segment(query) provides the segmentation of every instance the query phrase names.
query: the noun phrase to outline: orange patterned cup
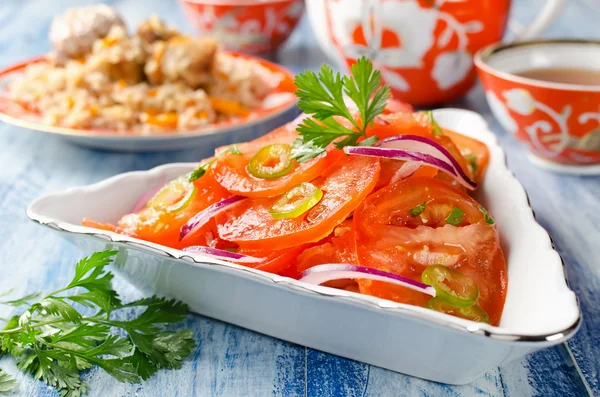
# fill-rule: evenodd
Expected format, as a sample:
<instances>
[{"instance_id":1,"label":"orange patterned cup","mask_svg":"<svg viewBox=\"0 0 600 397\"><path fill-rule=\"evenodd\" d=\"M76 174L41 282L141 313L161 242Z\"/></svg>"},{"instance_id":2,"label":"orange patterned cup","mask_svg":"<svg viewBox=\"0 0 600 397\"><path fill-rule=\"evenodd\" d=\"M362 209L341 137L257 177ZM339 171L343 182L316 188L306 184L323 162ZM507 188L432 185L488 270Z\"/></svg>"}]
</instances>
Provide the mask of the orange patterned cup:
<instances>
[{"instance_id":1,"label":"orange patterned cup","mask_svg":"<svg viewBox=\"0 0 600 397\"><path fill-rule=\"evenodd\" d=\"M304 0L180 0L188 20L202 35L211 36L220 41L225 49L254 54L266 54L275 52L288 37L296 26L303 12L304 6Z\"/></svg>"},{"instance_id":2,"label":"orange patterned cup","mask_svg":"<svg viewBox=\"0 0 600 397\"><path fill-rule=\"evenodd\" d=\"M552 82L522 77L517 75L531 70L550 69L568 70L577 69L596 70L600 75L600 42L576 40L543 40L491 46L480 51L475 56L475 63L482 81L491 110L501 125L518 139L528 144L536 163L558 171L586 174L600 173L600 85L581 85Z\"/></svg>"},{"instance_id":3,"label":"orange patterned cup","mask_svg":"<svg viewBox=\"0 0 600 397\"><path fill-rule=\"evenodd\" d=\"M419 106L439 104L462 96L473 86L476 76L471 57L478 49L500 40L503 36L510 8L510 0L311 0L307 0L307 11L318 42L327 54L336 57L340 64L347 68L359 57L364 56L371 58L398 99ZM532 37L540 32L557 16L565 0L550 0L538 18L525 30L517 35L519 39Z\"/></svg>"}]
</instances>

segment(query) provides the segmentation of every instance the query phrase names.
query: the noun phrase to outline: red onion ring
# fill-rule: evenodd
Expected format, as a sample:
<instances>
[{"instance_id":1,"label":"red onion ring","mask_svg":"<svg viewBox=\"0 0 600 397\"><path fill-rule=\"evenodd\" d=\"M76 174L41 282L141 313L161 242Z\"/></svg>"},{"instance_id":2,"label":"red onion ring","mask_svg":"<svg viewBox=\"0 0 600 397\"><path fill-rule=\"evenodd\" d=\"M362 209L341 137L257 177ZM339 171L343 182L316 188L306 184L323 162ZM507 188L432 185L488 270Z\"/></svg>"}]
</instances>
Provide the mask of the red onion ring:
<instances>
[{"instance_id":1,"label":"red onion ring","mask_svg":"<svg viewBox=\"0 0 600 397\"><path fill-rule=\"evenodd\" d=\"M448 150L438 143L428 138L416 135L398 135L396 136L388 137L377 144L378 147L401 149L411 151L420 152L433 156L451 164L455 171L459 176L458 180L469 189L477 189L477 184L468 177L456 159L452 156Z\"/></svg>"},{"instance_id":2,"label":"red onion ring","mask_svg":"<svg viewBox=\"0 0 600 397\"><path fill-rule=\"evenodd\" d=\"M258 263L262 262L266 258L258 258L251 256L214 248L203 246L189 246L181 250L189 253L197 253L212 257L223 260L236 262L241 263Z\"/></svg>"},{"instance_id":3,"label":"red onion ring","mask_svg":"<svg viewBox=\"0 0 600 397\"><path fill-rule=\"evenodd\" d=\"M241 196L232 196L213 204L195 215L182 226L180 230L180 242L189 235L195 232L207 223L212 218L219 213L229 208L233 205L246 198Z\"/></svg>"},{"instance_id":4,"label":"red onion ring","mask_svg":"<svg viewBox=\"0 0 600 397\"><path fill-rule=\"evenodd\" d=\"M372 268L347 264L325 264L312 267L303 272L299 281L305 282L311 284L319 285L328 281L344 279L366 279L391 283L428 294L435 297L437 293L433 287L417 281L395 274Z\"/></svg>"}]
</instances>

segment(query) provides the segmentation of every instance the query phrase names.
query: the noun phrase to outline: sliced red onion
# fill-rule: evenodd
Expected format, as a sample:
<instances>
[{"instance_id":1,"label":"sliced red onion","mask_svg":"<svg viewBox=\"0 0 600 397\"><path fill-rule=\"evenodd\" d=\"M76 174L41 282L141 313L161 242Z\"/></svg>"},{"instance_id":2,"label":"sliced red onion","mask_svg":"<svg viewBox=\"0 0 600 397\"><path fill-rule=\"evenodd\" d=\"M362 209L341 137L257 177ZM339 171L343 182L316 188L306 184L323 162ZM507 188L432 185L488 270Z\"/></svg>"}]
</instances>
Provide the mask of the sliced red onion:
<instances>
[{"instance_id":1,"label":"sliced red onion","mask_svg":"<svg viewBox=\"0 0 600 397\"><path fill-rule=\"evenodd\" d=\"M410 151L419 152L430 155L443 161L450 164L458 176L457 180L470 189L477 189L477 184L468 177L456 159L452 156L448 150L438 143L428 138L416 135L398 135L384 139L377 144L378 147L400 149Z\"/></svg>"},{"instance_id":2,"label":"sliced red onion","mask_svg":"<svg viewBox=\"0 0 600 397\"><path fill-rule=\"evenodd\" d=\"M451 175L467 188L473 190L477 188L477 184L468 177L456 160L445 148L435 142L423 137L410 135L399 135L383 140L377 147L370 147L352 146L344 147L344 151L348 154L353 155L358 155L410 161L422 162L439 169ZM380 145L385 145L385 147L380 147Z\"/></svg>"},{"instance_id":3,"label":"sliced red onion","mask_svg":"<svg viewBox=\"0 0 600 397\"><path fill-rule=\"evenodd\" d=\"M136 202L133 207L131 211L131 213L136 213L146 207L146 205L151 198L159 191L160 191L165 184L161 184L157 185L156 186L150 189L141 196Z\"/></svg>"},{"instance_id":4,"label":"sliced red onion","mask_svg":"<svg viewBox=\"0 0 600 397\"><path fill-rule=\"evenodd\" d=\"M195 232L207 223L208 221L219 213L230 208L231 206L246 198L242 196L232 196L216 203L199 212L183 225L180 230L180 241L184 239L189 235Z\"/></svg>"},{"instance_id":5,"label":"sliced red onion","mask_svg":"<svg viewBox=\"0 0 600 397\"><path fill-rule=\"evenodd\" d=\"M251 256L228 251L204 246L192 246L181 249L183 251L193 253L197 253L223 260L236 262L239 263L258 263L262 262L266 258L258 258Z\"/></svg>"},{"instance_id":6,"label":"sliced red onion","mask_svg":"<svg viewBox=\"0 0 600 397\"><path fill-rule=\"evenodd\" d=\"M412 161L408 161L399 168L391 179L391 183L394 183L400 180L405 179L413 175L417 171L418 171L423 164L420 162Z\"/></svg>"},{"instance_id":7,"label":"sliced red onion","mask_svg":"<svg viewBox=\"0 0 600 397\"><path fill-rule=\"evenodd\" d=\"M299 281L305 282L311 284L319 285L329 281L347 279L366 279L391 283L428 294L435 297L437 293L433 287L417 281L398 275L384 271L372 268L347 264L325 264L312 267L302 273Z\"/></svg>"}]
</instances>

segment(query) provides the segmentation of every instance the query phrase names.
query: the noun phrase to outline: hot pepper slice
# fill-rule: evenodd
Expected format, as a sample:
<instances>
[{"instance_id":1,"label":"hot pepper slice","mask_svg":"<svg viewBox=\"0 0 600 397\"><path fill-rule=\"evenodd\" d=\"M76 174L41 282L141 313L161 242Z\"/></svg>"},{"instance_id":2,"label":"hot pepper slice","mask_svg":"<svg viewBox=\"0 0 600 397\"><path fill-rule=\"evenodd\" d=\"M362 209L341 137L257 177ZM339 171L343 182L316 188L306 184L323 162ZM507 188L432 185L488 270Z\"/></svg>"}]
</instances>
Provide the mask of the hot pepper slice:
<instances>
[{"instance_id":1,"label":"hot pepper slice","mask_svg":"<svg viewBox=\"0 0 600 397\"><path fill-rule=\"evenodd\" d=\"M482 322L490 324L490 317L480 306L474 305L467 307L457 307L452 305L438 297L434 297L427 302L426 307L433 310L458 317L477 322Z\"/></svg>"},{"instance_id":2,"label":"hot pepper slice","mask_svg":"<svg viewBox=\"0 0 600 397\"><path fill-rule=\"evenodd\" d=\"M295 218L305 213L317 204L323 196L323 191L311 183L307 182L304 182L299 185L291 189L283 195L280 199L275 202L269 210L269 213L275 218Z\"/></svg>"},{"instance_id":3,"label":"hot pepper slice","mask_svg":"<svg viewBox=\"0 0 600 397\"><path fill-rule=\"evenodd\" d=\"M288 144L271 144L260 149L249 162L248 167L248 172L255 177L265 179L274 179L285 175L291 171L294 161L291 155L292 146Z\"/></svg>"},{"instance_id":4,"label":"hot pepper slice","mask_svg":"<svg viewBox=\"0 0 600 397\"><path fill-rule=\"evenodd\" d=\"M194 197L196 190L193 183L189 182L189 178L188 175L183 175L171 181L162 188L148 201L147 206L149 208L153 208L157 210L164 210L167 212L176 212L181 210L190 204Z\"/></svg>"},{"instance_id":5,"label":"hot pepper slice","mask_svg":"<svg viewBox=\"0 0 600 397\"><path fill-rule=\"evenodd\" d=\"M465 308L473 305L479 296L479 290L477 285L473 279L457 271L442 265L433 265L426 268L422 274L422 280L424 284L431 285L436 291L436 297L454 306Z\"/></svg>"}]
</instances>

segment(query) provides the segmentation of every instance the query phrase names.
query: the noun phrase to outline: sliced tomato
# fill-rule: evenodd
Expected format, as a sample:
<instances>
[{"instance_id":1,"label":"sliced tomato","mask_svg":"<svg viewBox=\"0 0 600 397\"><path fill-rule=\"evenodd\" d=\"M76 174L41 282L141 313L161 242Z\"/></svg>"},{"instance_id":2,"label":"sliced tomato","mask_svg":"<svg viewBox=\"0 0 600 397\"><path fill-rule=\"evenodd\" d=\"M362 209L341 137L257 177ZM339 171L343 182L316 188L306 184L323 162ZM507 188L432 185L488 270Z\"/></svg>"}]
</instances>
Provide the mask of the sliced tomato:
<instances>
[{"instance_id":1,"label":"sliced tomato","mask_svg":"<svg viewBox=\"0 0 600 397\"><path fill-rule=\"evenodd\" d=\"M414 110L413 106L408 103L399 100L394 98L389 98L386 104L385 110L384 110L386 114L391 113L400 113L398 112L410 113L414 112Z\"/></svg>"},{"instance_id":2,"label":"sliced tomato","mask_svg":"<svg viewBox=\"0 0 600 397\"><path fill-rule=\"evenodd\" d=\"M246 199L230 210L222 213L216 217L219 236L223 239L234 242L245 248L267 248L275 250L282 249L320 240L328 236L336 226L343 222L373 189L376 183L380 168L378 159L363 157L344 157L328 170L323 176L311 182L322 190L323 196L319 203L297 218L275 218L268 212L278 198L264 199Z\"/></svg>"},{"instance_id":3,"label":"sliced tomato","mask_svg":"<svg viewBox=\"0 0 600 397\"><path fill-rule=\"evenodd\" d=\"M82 225L85 226L98 229L109 231L117 233L123 233L123 231L121 230L116 226L112 224L108 223L103 223L95 221L89 218L84 218L82 221Z\"/></svg>"},{"instance_id":4,"label":"sliced tomato","mask_svg":"<svg viewBox=\"0 0 600 397\"><path fill-rule=\"evenodd\" d=\"M280 177L272 179L257 178L249 173L248 166L251 160L258 151L264 147L275 143L292 145L298 134L285 126L273 132L248 144L239 145L238 149L243 153L239 155L227 153L219 157L212 166L215 178L224 188L234 194L255 198L273 197L284 193L293 187L303 182L311 181L319 176L336 161L343 156L343 152L336 150L330 150L326 157L319 157L300 164L295 159L288 173Z\"/></svg>"},{"instance_id":5,"label":"sliced tomato","mask_svg":"<svg viewBox=\"0 0 600 397\"><path fill-rule=\"evenodd\" d=\"M300 273L314 266L322 264L342 263L357 264L355 241L355 237L353 227L352 220L346 220L334 229L331 235L317 245L305 249L296 259L296 267L299 273Z\"/></svg>"},{"instance_id":6,"label":"sliced tomato","mask_svg":"<svg viewBox=\"0 0 600 397\"><path fill-rule=\"evenodd\" d=\"M451 138L459 150L473 176L475 181L479 183L482 181L489 162L489 150L486 144L478 140L458 133L444 128L444 134Z\"/></svg>"},{"instance_id":7,"label":"sliced tomato","mask_svg":"<svg viewBox=\"0 0 600 397\"><path fill-rule=\"evenodd\" d=\"M266 259L262 262L257 264L248 264L247 266L267 272L282 275L285 271L294 266L295 260L301 252L308 248L310 245L299 245L299 246L287 249L272 251L274 250L256 249L241 248L237 251L238 253ZM285 275L295 278L292 274L296 275L299 274L295 271Z\"/></svg>"},{"instance_id":8,"label":"sliced tomato","mask_svg":"<svg viewBox=\"0 0 600 397\"><path fill-rule=\"evenodd\" d=\"M450 267L474 279L480 289L479 305L489 313L493 325L498 323L504 305L507 282L506 266L499 244L495 227L486 223L479 204L463 192L440 180L427 178L412 177L391 185L371 195L354 213L357 252L359 264L392 272L420 281L422 271L428 266L438 264ZM360 281L361 292L405 303L424 305L430 297L419 292L378 282ZM450 216L458 208L460 216Z\"/></svg>"},{"instance_id":9,"label":"sliced tomato","mask_svg":"<svg viewBox=\"0 0 600 397\"><path fill-rule=\"evenodd\" d=\"M148 207L136 213L125 215L118 223L118 227L128 234L134 235L141 239L175 248L182 248L193 245L210 245L214 231L214 222L210 222L197 232L187 238L183 242L179 242L180 229L186 222L196 214L211 205L231 195L228 191L221 187L215 180L210 169L202 177L194 181L196 192L191 202L179 211L170 212L164 209Z\"/></svg>"},{"instance_id":10,"label":"sliced tomato","mask_svg":"<svg viewBox=\"0 0 600 397\"><path fill-rule=\"evenodd\" d=\"M418 113L399 112L399 113L387 114L379 116L386 124L376 123L367 130L367 135L371 136L375 135L382 139L398 135L415 135L431 137L433 129L430 125L424 123L417 117Z\"/></svg>"}]
</instances>

